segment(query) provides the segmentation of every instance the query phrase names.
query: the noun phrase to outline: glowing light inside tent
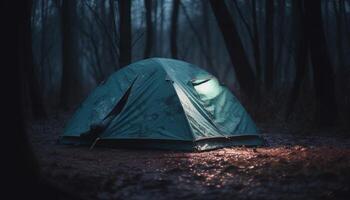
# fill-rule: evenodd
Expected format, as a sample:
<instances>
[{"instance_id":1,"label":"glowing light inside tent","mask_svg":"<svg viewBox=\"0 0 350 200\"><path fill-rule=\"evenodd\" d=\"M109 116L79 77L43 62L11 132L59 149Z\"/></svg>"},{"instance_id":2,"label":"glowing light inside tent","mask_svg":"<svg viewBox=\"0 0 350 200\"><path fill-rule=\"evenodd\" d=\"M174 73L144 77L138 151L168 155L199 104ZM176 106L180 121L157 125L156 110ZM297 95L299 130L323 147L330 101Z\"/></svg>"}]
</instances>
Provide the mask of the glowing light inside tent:
<instances>
[{"instance_id":1,"label":"glowing light inside tent","mask_svg":"<svg viewBox=\"0 0 350 200\"><path fill-rule=\"evenodd\" d=\"M206 98L210 99L214 98L218 95L219 95L222 90L222 89L217 79L215 78L211 78L207 80L204 80L198 83L194 83L194 87L198 94L205 97Z\"/></svg>"}]
</instances>

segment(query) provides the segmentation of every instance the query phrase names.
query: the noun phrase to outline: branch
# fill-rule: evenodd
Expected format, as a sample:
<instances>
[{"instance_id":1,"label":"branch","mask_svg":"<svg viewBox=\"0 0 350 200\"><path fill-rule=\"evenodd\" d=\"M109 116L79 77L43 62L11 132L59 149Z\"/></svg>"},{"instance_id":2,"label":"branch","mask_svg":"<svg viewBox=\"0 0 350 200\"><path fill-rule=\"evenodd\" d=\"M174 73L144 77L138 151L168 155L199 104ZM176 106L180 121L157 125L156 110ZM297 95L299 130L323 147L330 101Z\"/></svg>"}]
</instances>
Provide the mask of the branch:
<instances>
[{"instance_id":1,"label":"branch","mask_svg":"<svg viewBox=\"0 0 350 200\"><path fill-rule=\"evenodd\" d=\"M202 52L205 56L210 66L212 66L212 63L210 58L205 50L205 47L201 39L200 38L199 33L192 22L186 9L186 8L182 2L180 0L180 6L182 9L189 24L191 28L195 34L199 44L201 48L200 48Z\"/></svg>"},{"instance_id":2,"label":"branch","mask_svg":"<svg viewBox=\"0 0 350 200\"><path fill-rule=\"evenodd\" d=\"M239 15L242 20L242 21L245 26L252 41L256 40L253 38L255 38L252 33L251 27L249 25L247 21L244 17L242 12L241 11L239 7L239 5L238 5L236 0L233 0L234 4Z\"/></svg>"},{"instance_id":3,"label":"branch","mask_svg":"<svg viewBox=\"0 0 350 200\"><path fill-rule=\"evenodd\" d=\"M111 35L108 30L107 26L105 25L103 21L98 14L86 1L87 0L83 0L83 2L89 9L95 17L96 21L97 22L101 25L106 35L107 35L111 42L112 47L115 52L115 53L119 58L119 54L118 49L115 45L113 41L113 39ZM120 42L116 41L118 43L117 45L119 46L119 43Z\"/></svg>"}]
</instances>

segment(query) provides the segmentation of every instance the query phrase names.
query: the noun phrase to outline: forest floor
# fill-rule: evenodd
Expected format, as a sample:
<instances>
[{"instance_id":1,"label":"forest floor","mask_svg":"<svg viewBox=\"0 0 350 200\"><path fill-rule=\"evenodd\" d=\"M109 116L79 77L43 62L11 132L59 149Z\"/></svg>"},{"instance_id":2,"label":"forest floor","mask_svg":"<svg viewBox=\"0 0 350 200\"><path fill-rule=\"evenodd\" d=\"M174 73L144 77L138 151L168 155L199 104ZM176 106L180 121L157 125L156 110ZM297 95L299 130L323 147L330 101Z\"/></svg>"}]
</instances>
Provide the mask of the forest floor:
<instances>
[{"instance_id":1,"label":"forest floor","mask_svg":"<svg viewBox=\"0 0 350 200\"><path fill-rule=\"evenodd\" d=\"M90 151L88 147L60 145L56 143L66 121L68 114L53 116L46 120L33 121L29 123L28 132L34 150L40 163L43 176L58 187L75 194L85 199L167 199L309 199L347 199L350 195L350 139L349 134L335 134L331 132L319 134L298 134L286 129L282 130L261 125L263 134L269 145L265 147L253 148L227 148L198 153L146 150L136 150L114 149L96 147Z\"/></svg>"}]
</instances>

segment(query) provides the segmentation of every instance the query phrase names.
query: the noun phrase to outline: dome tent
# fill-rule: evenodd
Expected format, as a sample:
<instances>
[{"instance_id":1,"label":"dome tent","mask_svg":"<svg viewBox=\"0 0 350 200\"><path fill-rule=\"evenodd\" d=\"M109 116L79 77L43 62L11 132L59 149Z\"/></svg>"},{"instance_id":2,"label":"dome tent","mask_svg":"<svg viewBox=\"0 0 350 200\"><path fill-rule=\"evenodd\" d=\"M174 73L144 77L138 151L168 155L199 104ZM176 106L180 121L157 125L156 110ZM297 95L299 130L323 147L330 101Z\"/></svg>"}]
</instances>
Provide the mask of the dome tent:
<instances>
[{"instance_id":1,"label":"dome tent","mask_svg":"<svg viewBox=\"0 0 350 200\"><path fill-rule=\"evenodd\" d=\"M178 60L162 58L151 58L131 64L114 73L94 90L80 106L67 124L60 139L60 143L67 144L104 145L117 147L171 149L176 150L208 150L222 147L242 145L249 146L261 145L263 142L252 119L239 102L237 98L224 86L220 85L217 79L207 72L194 65Z\"/></svg>"}]
</instances>

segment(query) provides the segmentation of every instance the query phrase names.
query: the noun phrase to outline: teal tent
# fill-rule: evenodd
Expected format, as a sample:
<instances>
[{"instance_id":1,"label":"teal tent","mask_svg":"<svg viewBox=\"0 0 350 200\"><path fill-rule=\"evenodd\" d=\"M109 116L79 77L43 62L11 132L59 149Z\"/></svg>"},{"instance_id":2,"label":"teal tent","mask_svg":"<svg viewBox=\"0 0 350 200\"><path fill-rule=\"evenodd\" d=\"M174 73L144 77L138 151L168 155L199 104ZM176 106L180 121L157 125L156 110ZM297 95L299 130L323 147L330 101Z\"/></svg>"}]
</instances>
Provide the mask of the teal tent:
<instances>
[{"instance_id":1,"label":"teal tent","mask_svg":"<svg viewBox=\"0 0 350 200\"><path fill-rule=\"evenodd\" d=\"M131 64L114 73L94 90L80 106L67 124L59 141L64 144L83 144L92 146L99 145L136 148L155 148L179 150L206 150L231 146L254 146L262 144L262 140L253 121L235 96L212 75L196 66L182 61L163 58L151 58Z\"/></svg>"}]
</instances>

